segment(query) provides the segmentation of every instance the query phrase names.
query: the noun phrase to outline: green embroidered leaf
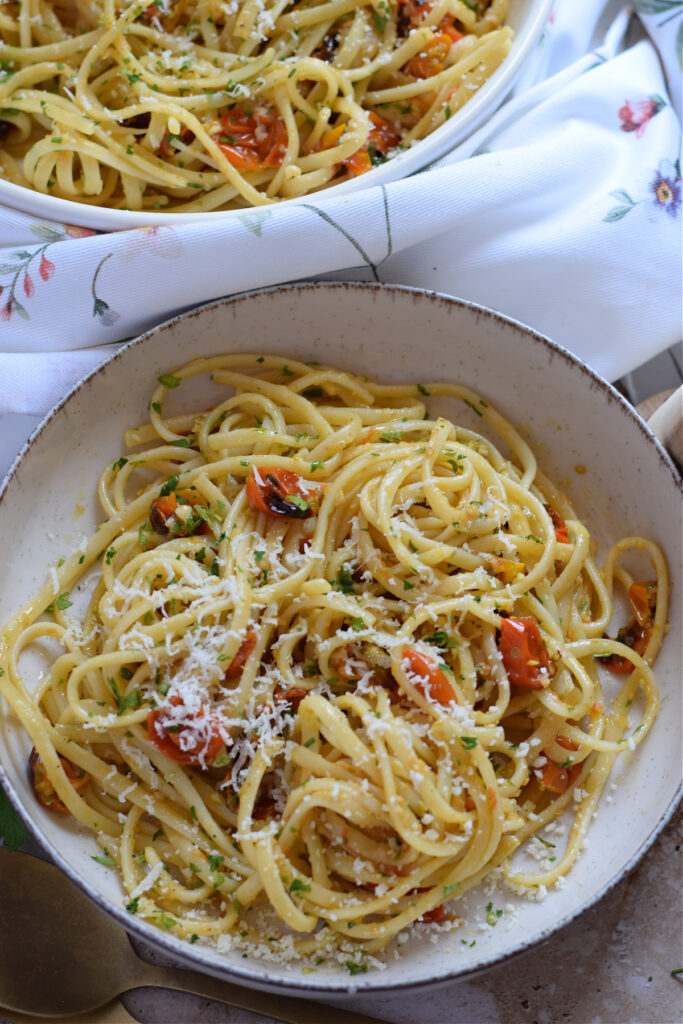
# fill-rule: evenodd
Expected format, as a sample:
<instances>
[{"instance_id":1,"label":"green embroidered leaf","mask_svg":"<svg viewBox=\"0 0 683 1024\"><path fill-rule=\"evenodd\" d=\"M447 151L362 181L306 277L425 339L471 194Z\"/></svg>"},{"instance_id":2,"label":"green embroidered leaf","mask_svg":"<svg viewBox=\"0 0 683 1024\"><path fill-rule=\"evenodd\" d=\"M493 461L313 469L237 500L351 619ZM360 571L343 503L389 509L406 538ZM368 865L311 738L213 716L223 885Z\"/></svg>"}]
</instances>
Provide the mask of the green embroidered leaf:
<instances>
[{"instance_id":1,"label":"green embroidered leaf","mask_svg":"<svg viewBox=\"0 0 683 1024\"><path fill-rule=\"evenodd\" d=\"M631 205L635 205L635 202L625 190L616 190L609 193L609 195L623 203Z\"/></svg>"},{"instance_id":2,"label":"green embroidered leaf","mask_svg":"<svg viewBox=\"0 0 683 1024\"><path fill-rule=\"evenodd\" d=\"M237 217L244 225L247 229L253 233L258 237L262 237L263 225L271 216L271 211L256 211L256 212L241 214Z\"/></svg>"},{"instance_id":3,"label":"green embroidered leaf","mask_svg":"<svg viewBox=\"0 0 683 1024\"><path fill-rule=\"evenodd\" d=\"M39 238L48 242L55 242L63 239L66 237L64 233L51 225L43 223L34 223L30 225L30 231Z\"/></svg>"},{"instance_id":4,"label":"green embroidered leaf","mask_svg":"<svg viewBox=\"0 0 683 1024\"><path fill-rule=\"evenodd\" d=\"M621 206L619 207L615 207L610 210L603 219L604 222L609 223L615 222L620 220L628 214L634 207L632 206Z\"/></svg>"},{"instance_id":5,"label":"green embroidered leaf","mask_svg":"<svg viewBox=\"0 0 683 1024\"><path fill-rule=\"evenodd\" d=\"M21 303L15 298L12 299L12 312L16 312L21 318L27 321L31 318L30 317L27 311Z\"/></svg>"},{"instance_id":6,"label":"green embroidered leaf","mask_svg":"<svg viewBox=\"0 0 683 1024\"><path fill-rule=\"evenodd\" d=\"M639 14L650 15L664 13L671 13L683 8L683 0L634 0L634 7Z\"/></svg>"}]
</instances>

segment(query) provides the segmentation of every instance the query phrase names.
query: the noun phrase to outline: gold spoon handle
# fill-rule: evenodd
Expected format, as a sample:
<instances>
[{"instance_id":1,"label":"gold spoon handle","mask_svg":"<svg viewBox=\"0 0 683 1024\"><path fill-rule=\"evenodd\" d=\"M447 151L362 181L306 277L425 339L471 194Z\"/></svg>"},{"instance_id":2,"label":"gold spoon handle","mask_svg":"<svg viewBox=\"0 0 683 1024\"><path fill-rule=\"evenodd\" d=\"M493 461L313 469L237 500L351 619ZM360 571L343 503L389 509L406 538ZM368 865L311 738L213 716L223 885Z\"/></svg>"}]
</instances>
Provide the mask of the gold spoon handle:
<instances>
[{"instance_id":1,"label":"gold spoon handle","mask_svg":"<svg viewBox=\"0 0 683 1024\"><path fill-rule=\"evenodd\" d=\"M125 1008L118 1000L114 1000L105 1006L90 1012L87 1017L87 1024L139 1024L136 1018L132 1017ZM0 1009L0 1016L11 1024L47 1024L44 1016L38 1017L23 1014L8 1010ZM80 1014L77 1018L73 1018L75 1024L76 1020L86 1024L86 1018Z\"/></svg>"},{"instance_id":2,"label":"gold spoon handle","mask_svg":"<svg viewBox=\"0 0 683 1024\"><path fill-rule=\"evenodd\" d=\"M135 987L141 985L168 988L209 998L289 1024L339 1024L384 1024L379 1019L348 1010L295 997L284 996L243 988L191 970L159 967L146 964L141 979L135 978Z\"/></svg>"}]
</instances>

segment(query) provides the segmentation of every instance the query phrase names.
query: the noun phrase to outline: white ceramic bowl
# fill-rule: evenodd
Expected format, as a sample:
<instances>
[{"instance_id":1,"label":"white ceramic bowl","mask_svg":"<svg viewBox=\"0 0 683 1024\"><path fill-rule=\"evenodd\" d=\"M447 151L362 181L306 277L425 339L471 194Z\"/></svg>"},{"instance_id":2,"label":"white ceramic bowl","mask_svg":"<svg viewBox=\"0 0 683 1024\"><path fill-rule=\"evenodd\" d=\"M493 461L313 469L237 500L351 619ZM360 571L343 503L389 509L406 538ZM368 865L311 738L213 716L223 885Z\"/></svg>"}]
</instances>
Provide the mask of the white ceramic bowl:
<instances>
[{"instance_id":1,"label":"white ceramic bowl","mask_svg":"<svg viewBox=\"0 0 683 1024\"><path fill-rule=\"evenodd\" d=\"M636 532L659 542L666 551L674 585L670 622L681 621L680 482L668 457L630 406L611 387L564 350L522 326L474 305L409 289L339 284L274 289L208 305L160 326L129 345L83 381L46 419L13 467L0 496L0 536L7 539L0 602L1 624L44 583L48 566L73 549L98 520L94 486L102 465L121 456L123 427L145 419L150 387L157 375L200 355L254 349L324 362L378 378L411 381L454 380L471 385L519 426L536 451L543 469L566 490L603 550L609 540ZM28 739L4 707L0 717L1 779L30 829L69 877L130 931L204 971L255 986L307 992L392 989L472 974L548 936L605 893L647 848L673 809L680 783L681 717L680 638L673 629L665 640L656 668L662 695L662 712L628 767L619 766L614 774L622 780L590 829L588 845L562 889L554 889L542 903L521 901L516 915L505 914L496 928L484 927L487 893L475 891L461 912L469 923L441 943L408 944L387 969L353 977L324 967L305 975L299 966L258 962L184 943L124 912L117 876L92 860L96 844L69 821L44 809L34 800L27 773ZM500 892L497 905L516 898ZM182 403L185 388L172 397ZM77 502L86 512L75 518Z\"/></svg>"},{"instance_id":2,"label":"white ceramic bowl","mask_svg":"<svg viewBox=\"0 0 683 1024\"><path fill-rule=\"evenodd\" d=\"M554 0L509 0L509 15L506 22L515 30L511 51L501 66L463 108L438 129L417 145L364 175L325 190L322 195L347 193L406 177L438 159L474 132L502 103L521 71L525 61L544 29ZM139 212L93 207L47 195L15 185L0 178L0 204L42 218L104 231L160 224L173 224L196 220L201 214ZM240 211L223 211L209 215L220 218L232 218ZM310 196L287 201L291 203L310 201Z\"/></svg>"}]
</instances>

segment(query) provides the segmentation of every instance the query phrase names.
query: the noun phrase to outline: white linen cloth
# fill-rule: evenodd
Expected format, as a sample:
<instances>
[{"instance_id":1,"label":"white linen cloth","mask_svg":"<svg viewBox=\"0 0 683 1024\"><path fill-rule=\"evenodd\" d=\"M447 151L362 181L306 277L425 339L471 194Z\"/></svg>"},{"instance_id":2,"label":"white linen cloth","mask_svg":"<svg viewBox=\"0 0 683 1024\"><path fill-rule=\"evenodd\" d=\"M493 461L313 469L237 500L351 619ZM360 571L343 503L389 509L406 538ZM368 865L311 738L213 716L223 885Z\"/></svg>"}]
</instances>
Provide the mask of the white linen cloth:
<instances>
[{"instance_id":1,"label":"white linen cloth","mask_svg":"<svg viewBox=\"0 0 683 1024\"><path fill-rule=\"evenodd\" d=\"M229 224L201 214L192 224L96 234L0 208L0 444L15 451L25 422L8 414L41 415L119 343L192 304L253 288L333 272L335 277L417 285L482 303L529 324L567 347L612 380L680 340L681 228L680 100L683 0L637 0L634 11L610 0L557 0L554 12L510 99L480 131L431 169L402 181L338 198L317 192L305 205L281 205L247 211Z\"/></svg>"}]
</instances>

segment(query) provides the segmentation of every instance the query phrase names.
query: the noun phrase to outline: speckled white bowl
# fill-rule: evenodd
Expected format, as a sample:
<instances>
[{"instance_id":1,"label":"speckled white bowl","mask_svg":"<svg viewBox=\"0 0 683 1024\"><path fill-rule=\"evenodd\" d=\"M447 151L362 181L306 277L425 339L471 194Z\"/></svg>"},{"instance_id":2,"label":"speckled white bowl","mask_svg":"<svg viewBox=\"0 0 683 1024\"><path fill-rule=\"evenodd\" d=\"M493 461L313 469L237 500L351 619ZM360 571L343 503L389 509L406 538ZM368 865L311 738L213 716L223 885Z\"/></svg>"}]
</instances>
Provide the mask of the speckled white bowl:
<instances>
[{"instance_id":1,"label":"speckled white bowl","mask_svg":"<svg viewBox=\"0 0 683 1024\"><path fill-rule=\"evenodd\" d=\"M129 345L83 381L47 418L13 466L0 495L0 536L6 539L0 602L1 624L43 583L48 567L73 549L97 521L95 485L101 465L120 457L123 426L144 420L152 382L159 374L198 356L230 350L261 350L322 362L385 379L417 381L451 379L470 384L520 427L537 452L542 468L567 491L604 552L607 541L636 532L659 541L667 553L674 586L670 622L681 622L681 484L667 455L629 405L611 387L564 350L522 326L471 304L410 289L337 284L274 289L208 305L160 326ZM467 924L436 944L411 942L387 968L355 977L324 967L303 975L300 966L259 962L183 943L126 913L116 875L90 859L96 845L68 821L36 805L27 776L29 741L4 706L0 715L2 781L30 829L52 857L81 889L130 931L204 971L257 987L313 993L416 986L475 973L547 937L604 894L647 848L673 809L680 785L681 717L680 634L674 629L665 640L657 666L663 707L654 727L625 770L620 766L615 775L624 779L601 805L585 850L562 889L553 890L543 902L520 902L517 912L504 914L494 929L485 925L485 904L493 897L498 908L515 897L475 892L461 911ZM474 415L457 407L457 420L481 427ZM186 386L172 396L182 405ZM77 503L86 511L75 519Z\"/></svg>"},{"instance_id":2,"label":"speckled white bowl","mask_svg":"<svg viewBox=\"0 0 683 1024\"><path fill-rule=\"evenodd\" d=\"M523 68L524 62L543 32L554 0L509 0L509 15L506 22L515 30L511 51L501 66L472 98L442 126L418 144L364 175L325 190L324 194L342 194L404 178L433 162L460 143L481 126L503 101ZM40 218L106 231L159 224L183 223L210 214L141 212L93 207L33 191L0 179L0 204ZM223 211L209 215L220 218L235 217L240 211ZM306 202L307 196L287 202Z\"/></svg>"}]
</instances>

